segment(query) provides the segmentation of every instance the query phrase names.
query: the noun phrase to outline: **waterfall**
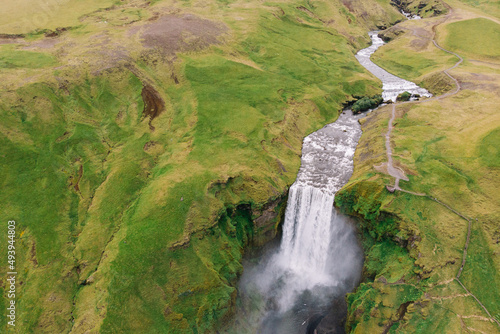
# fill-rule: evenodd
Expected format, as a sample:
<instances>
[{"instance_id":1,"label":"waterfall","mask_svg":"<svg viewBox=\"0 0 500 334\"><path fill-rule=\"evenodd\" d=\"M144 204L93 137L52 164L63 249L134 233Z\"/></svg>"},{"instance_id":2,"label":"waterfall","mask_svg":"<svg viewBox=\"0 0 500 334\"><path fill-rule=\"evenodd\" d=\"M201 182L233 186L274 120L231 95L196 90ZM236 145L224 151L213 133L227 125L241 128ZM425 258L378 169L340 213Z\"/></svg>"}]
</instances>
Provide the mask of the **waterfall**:
<instances>
[{"instance_id":1,"label":"waterfall","mask_svg":"<svg viewBox=\"0 0 500 334\"><path fill-rule=\"evenodd\" d=\"M281 244L277 252L254 278L254 282L259 288L261 294L271 299L276 311L283 313L294 307L304 294L316 294L315 302L320 305L323 298L327 304L335 295L343 295L356 284L362 265L362 252L357 242L353 226L348 222L348 218L338 213L334 206L335 193L349 180L353 170L353 157L361 132L358 120L359 116L355 116L347 110L335 123L330 124L306 137L303 142L302 151L301 166L296 180L289 191Z\"/></svg>"},{"instance_id":2,"label":"waterfall","mask_svg":"<svg viewBox=\"0 0 500 334\"><path fill-rule=\"evenodd\" d=\"M334 196L325 193L319 189L311 186L306 186L294 185L290 190L288 204L285 217L282 242L280 252L288 268L299 275L309 278L311 283L322 283L325 271L329 244L330 244L332 229L332 218L335 213L333 209Z\"/></svg>"},{"instance_id":3,"label":"waterfall","mask_svg":"<svg viewBox=\"0 0 500 334\"><path fill-rule=\"evenodd\" d=\"M338 212L334 206L335 195L349 180L353 171L353 160L356 147L361 134L361 127L358 121L363 115L353 115L350 110L345 110L339 117L337 121L328 125L304 138L302 148L301 165L296 179L289 191L281 242L279 246L268 250L257 262L247 262L239 284L240 305L236 322L229 327L224 333L295 334L302 334L315 327L325 314L334 314L336 326L340 326L347 309L344 298L346 293L352 291L359 281L363 263L363 252L358 242L354 225L350 218Z\"/></svg>"},{"instance_id":4,"label":"waterfall","mask_svg":"<svg viewBox=\"0 0 500 334\"><path fill-rule=\"evenodd\" d=\"M281 285L281 290L277 296L276 301L280 311L285 311L292 307L301 294L307 291L318 291L320 295L332 296L348 291L355 285L361 264L361 251L358 247L352 225L348 224L346 217L338 213L334 207L334 195L321 189L312 186L295 183L290 189L284 224L282 241L279 251L271 262L271 266L275 272L275 276Z\"/></svg>"},{"instance_id":5,"label":"waterfall","mask_svg":"<svg viewBox=\"0 0 500 334\"><path fill-rule=\"evenodd\" d=\"M355 230L349 218L337 212L333 205L336 192L348 182L353 172L353 160L356 146L361 135L361 128L358 122L361 115L353 115L348 109L342 113L337 121L307 136L303 141L301 165L296 181L290 189L283 228L283 235L279 248L268 250L258 263L247 263L240 284L240 306L236 323L227 329L224 333L299 334L314 330L325 314L334 314L335 333L343 333L342 320L346 315L345 294L355 288L359 280L363 263L363 253L357 241ZM429 92L413 83L394 76L371 62L370 57L384 42L377 36L377 32L369 32L373 43L370 47L359 51L356 57L360 63L383 82L383 99L395 101L398 94L407 91L413 94L430 97Z\"/></svg>"}]
</instances>

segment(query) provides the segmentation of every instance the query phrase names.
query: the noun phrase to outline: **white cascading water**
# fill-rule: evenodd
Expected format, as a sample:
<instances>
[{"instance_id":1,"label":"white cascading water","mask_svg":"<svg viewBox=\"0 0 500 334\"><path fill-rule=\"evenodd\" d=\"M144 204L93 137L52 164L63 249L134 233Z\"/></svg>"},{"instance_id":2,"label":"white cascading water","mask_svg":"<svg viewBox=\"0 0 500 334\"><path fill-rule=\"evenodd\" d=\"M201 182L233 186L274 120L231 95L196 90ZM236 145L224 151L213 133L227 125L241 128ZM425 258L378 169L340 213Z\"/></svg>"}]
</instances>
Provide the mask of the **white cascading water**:
<instances>
[{"instance_id":1,"label":"white cascading water","mask_svg":"<svg viewBox=\"0 0 500 334\"><path fill-rule=\"evenodd\" d=\"M301 167L295 182L290 188L280 249L271 264L274 271L282 271L288 278L281 283L288 287L281 293L278 304L283 311L292 306L295 298L302 292L320 286L335 287L345 283L346 276L358 276L355 272L350 273L349 269L357 272L360 259L355 260L360 251L356 242L352 243L353 229L342 216L337 213L334 207L335 193L349 180L353 170L353 157L361 132L358 120L350 111L345 111L335 123L330 124L306 137L303 142ZM337 256L339 252L343 253L342 257ZM348 240L352 244L345 244Z\"/></svg>"},{"instance_id":2,"label":"white cascading water","mask_svg":"<svg viewBox=\"0 0 500 334\"><path fill-rule=\"evenodd\" d=\"M405 12L404 10L401 10L401 13L409 20L419 20L422 18L419 15Z\"/></svg>"},{"instance_id":3,"label":"white cascading water","mask_svg":"<svg viewBox=\"0 0 500 334\"><path fill-rule=\"evenodd\" d=\"M353 172L353 159L356 146L361 134L361 129L358 120L362 115L354 116L350 110L345 110L335 123L330 124L306 137L303 142L301 166L296 180L289 192L281 243L277 252L266 253L258 264L247 265L240 282L241 306L237 324L224 332L229 333L289 334L314 332L315 328L306 326L314 322L311 314L324 314L327 308L331 314L332 300L344 301L344 296L357 285L362 268L363 254L356 237L355 229L347 217L337 212L334 207L335 193L347 183ZM406 91L428 97L432 96L429 92L413 83L392 75L372 62L369 57L384 43L378 36L376 32L369 32L373 44L369 47L359 51L356 57L365 68L383 81L383 99L395 101L398 94ZM342 313L337 320L340 327L347 307L332 310ZM338 332L344 331L339 327Z\"/></svg>"},{"instance_id":4,"label":"white cascading water","mask_svg":"<svg viewBox=\"0 0 500 334\"><path fill-rule=\"evenodd\" d=\"M327 261L328 248L330 243L332 228L331 224L332 217L335 213L332 209L334 196L314 187L307 185L295 185L290 190L288 203L283 230L283 235L281 249L279 255L282 259L280 264L302 277L306 285L323 284L328 284L328 278L325 272Z\"/></svg>"}]
</instances>

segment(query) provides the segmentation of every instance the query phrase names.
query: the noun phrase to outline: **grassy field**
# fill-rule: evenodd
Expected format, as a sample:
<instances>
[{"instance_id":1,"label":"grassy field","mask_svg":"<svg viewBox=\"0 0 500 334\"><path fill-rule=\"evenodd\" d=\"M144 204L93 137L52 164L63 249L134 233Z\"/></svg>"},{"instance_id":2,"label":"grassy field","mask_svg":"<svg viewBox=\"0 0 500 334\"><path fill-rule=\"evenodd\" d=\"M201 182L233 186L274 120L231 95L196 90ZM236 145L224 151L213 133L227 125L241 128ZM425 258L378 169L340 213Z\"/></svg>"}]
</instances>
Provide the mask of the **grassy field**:
<instances>
[{"instance_id":1,"label":"grassy field","mask_svg":"<svg viewBox=\"0 0 500 334\"><path fill-rule=\"evenodd\" d=\"M454 8L464 4L468 5L464 8L469 12L473 10L478 13L489 15L496 18L500 17L500 2L493 0L452 0L451 2Z\"/></svg>"},{"instance_id":2,"label":"grassy field","mask_svg":"<svg viewBox=\"0 0 500 334\"><path fill-rule=\"evenodd\" d=\"M500 24L485 18L477 18L469 20L456 22L447 25L444 46L453 51L461 53L470 58L500 59Z\"/></svg>"},{"instance_id":3,"label":"grassy field","mask_svg":"<svg viewBox=\"0 0 500 334\"><path fill-rule=\"evenodd\" d=\"M3 16L0 25L0 30L2 34L26 34L34 31L47 29L54 30L57 28L75 26L80 24L80 18L84 15L107 8L120 3L112 0L99 1L97 0L86 1L76 0L50 0L41 2L33 0L21 0L14 2L3 1L2 6L2 12Z\"/></svg>"},{"instance_id":4,"label":"grassy field","mask_svg":"<svg viewBox=\"0 0 500 334\"><path fill-rule=\"evenodd\" d=\"M452 333L476 331L495 334L499 329L478 304L454 279L461 265L468 222L441 205L427 198L399 192L391 194L383 187L393 181L386 175L378 172L373 168L386 160L382 128L386 128L390 113L390 106L378 110L363 121L363 134L355 159L355 171L350 183L336 198L338 204L346 210L366 218L361 226L368 251L365 268L366 282L353 294L348 297L350 311L349 326L355 333L376 332L426 332ZM498 271L500 267L498 257L500 232L498 225L500 199L496 190L499 186L498 154L495 148L500 121L497 110L500 79L499 64L492 62L468 61L450 73L461 82L462 89L459 93L441 100L418 104L399 105L391 142L395 165L403 169L411 181L400 184L403 189L432 195L472 219L472 233L461 281L485 306L495 319L499 319L498 306L495 301L500 299ZM449 66L451 60L443 51L443 57L435 56L439 51L425 48L412 51L411 45L417 45L422 38L408 32L381 49L376 58L379 64L392 64L392 72L405 78L417 80L437 73L437 69ZM412 21L404 25L420 35L430 34L433 21ZM445 32L470 24L469 20L437 26L437 35L444 40ZM397 62L398 48L406 43L409 56ZM415 60L417 74L407 70L405 66L407 58ZM477 33L478 43L486 43L490 37ZM423 66L430 58L437 63L433 66ZM479 48L474 55L485 54ZM381 258L381 247L387 249Z\"/></svg>"},{"instance_id":5,"label":"grassy field","mask_svg":"<svg viewBox=\"0 0 500 334\"><path fill-rule=\"evenodd\" d=\"M0 68L6 68L4 69L13 68L42 68L50 66L56 64L56 58L51 55L40 52L36 52L17 50L12 45L3 46L0 50Z\"/></svg>"},{"instance_id":6,"label":"grassy field","mask_svg":"<svg viewBox=\"0 0 500 334\"><path fill-rule=\"evenodd\" d=\"M363 1L346 8L339 2L206 2L203 7L194 2L144 1L99 2L59 1L45 12L38 11L38 3L26 1L6 6L0 34L28 34L26 38L2 35L0 50L0 141L2 187L0 220L17 220L18 319L14 333L159 333L208 333L232 314L236 296L235 285L242 269L240 256L249 244L260 244L273 238L281 218L288 188L294 180L299 166L302 138L335 118L343 103L356 96L380 93L380 85L354 60L354 52L368 43L366 31L402 18L388 2ZM156 101L147 105L143 100L145 86ZM145 107L158 108L153 119L143 113ZM48 17L47 21L31 19L34 12ZM0 305L7 303L2 284ZM6 330L6 317L1 315L0 326Z\"/></svg>"},{"instance_id":7,"label":"grassy field","mask_svg":"<svg viewBox=\"0 0 500 334\"><path fill-rule=\"evenodd\" d=\"M402 33L390 43L379 48L372 56L372 60L377 64L391 73L412 81L428 89L435 94L439 94L452 88L452 81L445 76L440 74L443 70L450 67L456 62L456 58L436 48L429 39L432 35L429 30L433 21L425 20L420 20L416 21L405 21L389 30Z\"/></svg>"}]
</instances>

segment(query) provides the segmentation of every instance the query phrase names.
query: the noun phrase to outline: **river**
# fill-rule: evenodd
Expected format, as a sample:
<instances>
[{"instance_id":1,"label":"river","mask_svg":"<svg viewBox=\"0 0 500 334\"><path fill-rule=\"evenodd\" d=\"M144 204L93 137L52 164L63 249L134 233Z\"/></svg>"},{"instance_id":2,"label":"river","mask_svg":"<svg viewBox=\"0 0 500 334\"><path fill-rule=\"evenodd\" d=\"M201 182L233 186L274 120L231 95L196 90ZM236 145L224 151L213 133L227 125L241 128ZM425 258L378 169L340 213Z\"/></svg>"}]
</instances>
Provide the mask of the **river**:
<instances>
[{"instance_id":1,"label":"river","mask_svg":"<svg viewBox=\"0 0 500 334\"><path fill-rule=\"evenodd\" d=\"M385 44L383 40L379 37L377 31L369 32L372 41L372 45L369 47L361 50L356 54L356 58L359 62L362 65L369 71L382 81L383 85L383 89L382 96L385 101L391 101L395 102L398 95L406 91L414 95L419 95L423 97L431 97L432 95L425 89L418 86L414 83L398 77L388 72L371 61L370 57L378 48Z\"/></svg>"},{"instance_id":2,"label":"river","mask_svg":"<svg viewBox=\"0 0 500 334\"><path fill-rule=\"evenodd\" d=\"M361 128L358 120L365 115L353 115L350 110L344 110L336 121L311 134L303 140L301 166L295 182L290 188L284 222L281 242L270 247L257 258L247 259L244 264L244 272L240 280L237 313L234 321L224 333L288 334L319 333L326 330L330 333L344 333L343 322L346 312L345 294L353 290L359 284L363 263L363 253L358 241L355 225L352 219L338 212L334 206L335 193L347 183L353 172L353 158L358 141L361 136ZM370 57L384 42L377 36L377 32L369 32L373 45L358 52L356 57L363 66L382 81L384 101L395 101L398 94L408 91L414 95L431 97L429 92L413 83L392 75L372 62Z\"/></svg>"}]
</instances>

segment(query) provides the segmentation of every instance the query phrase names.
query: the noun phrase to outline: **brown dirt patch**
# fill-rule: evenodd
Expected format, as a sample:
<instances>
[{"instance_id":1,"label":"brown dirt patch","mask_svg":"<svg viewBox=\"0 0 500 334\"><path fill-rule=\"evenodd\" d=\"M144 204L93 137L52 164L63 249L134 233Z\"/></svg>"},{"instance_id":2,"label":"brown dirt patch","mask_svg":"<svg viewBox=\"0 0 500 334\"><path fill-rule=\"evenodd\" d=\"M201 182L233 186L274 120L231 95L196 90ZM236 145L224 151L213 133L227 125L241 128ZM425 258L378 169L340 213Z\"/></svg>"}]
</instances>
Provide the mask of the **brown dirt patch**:
<instances>
[{"instance_id":1,"label":"brown dirt patch","mask_svg":"<svg viewBox=\"0 0 500 334\"><path fill-rule=\"evenodd\" d=\"M385 162L380 165L377 165L373 166L375 170L376 170L381 173L388 175L390 175L387 170L387 163Z\"/></svg>"},{"instance_id":2,"label":"brown dirt patch","mask_svg":"<svg viewBox=\"0 0 500 334\"><path fill-rule=\"evenodd\" d=\"M499 87L494 77L490 75L478 73L470 73L467 75L463 74L457 78L462 88L462 89L473 90L484 90L489 92L493 92L498 91Z\"/></svg>"},{"instance_id":3,"label":"brown dirt patch","mask_svg":"<svg viewBox=\"0 0 500 334\"><path fill-rule=\"evenodd\" d=\"M431 32L424 28L416 27L412 29L413 31L413 35L424 39L431 40L433 36Z\"/></svg>"},{"instance_id":4,"label":"brown dirt patch","mask_svg":"<svg viewBox=\"0 0 500 334\"><path fill-rule=\"evenodd\" d=\"M461 82L461 88L464 90L480 90L491 92L498 90L498 86L493 84L480 84L469 82Z\"/></svg>"},{"instance_id":5,"label":"brown dirt patch","mask_svg":"<svg viewBox=\"0 0 500 334\"><path fill-rule=\"evenodd\" d=\"M30 253L30 259L34 265L35 266L39 265L38 264L36 253L36 244L33 240L33 242Z\"/></svg>"},{"instance_id":6,"label":"brown dirt patch","mask_svg":"<svg viewBox=\"0 0 500 334\"><path fill-rule=\"evenodd\" d=\"M141 94L144 104L143 117L149 117L150 119L149 124L151 129L154 130L154 128L151 124L152 120L161 114L165 107L164 102L159 93L149 84L144 84Z\"/></svg>"},{"instance_id":7,"label":"brown dirt patch","mask_svg":"<svg viewBox=\"0 0 500 334\"><path fill-rule=\"evenodd\" d=\"M181 16L175 15L166 15L159 18L155 21L146 25L142 36L142 43L145 47L159 49L164 53L169 54L175 54L176 52L198 50L205 48L212 44L219 44L218 37L228 29L224 25L189 14Z\"/></svg>"},{"instance_id":8,"label":"brown dirt patch","mask_svg":"<svg viewBox=\"0 0 500 334\"><path fill-rule=\"evenodd\" d=\"M0 39L11 39L9 40L16 39L20 39L25 37L25 35L23 34L2 34L4 33L0 34Z\"/></svg>"},{"instance_id":9,"label":"brown dirt patch","mask_svg":"<svg viewBox=\"0 0 500 334\"><path fill-rule=\"evenodd\" d=\"M113 41L113 38L107 31L90 37L90 43L83 49L82 53L77 56L90 60L94 66L92 74L97 75L102 71L116 67L122 64L126 64L130 61L129 52L129 48L119 43ZM71 48L74 45L66 45L67 48ZM71 57L75 59L75 56Z\"/></svg>"},{"instance_id":10,"label":"brown dirt patch","mask_svg":"<svg viewBox=\"0 0 500 334\"><path fill-rule=\"evenodd\" d=\"M5 44L25 44L27 43L24 38L24 35L14 35L4 34L0 34L0 45Z\"/></svg>"}]
</instances>

